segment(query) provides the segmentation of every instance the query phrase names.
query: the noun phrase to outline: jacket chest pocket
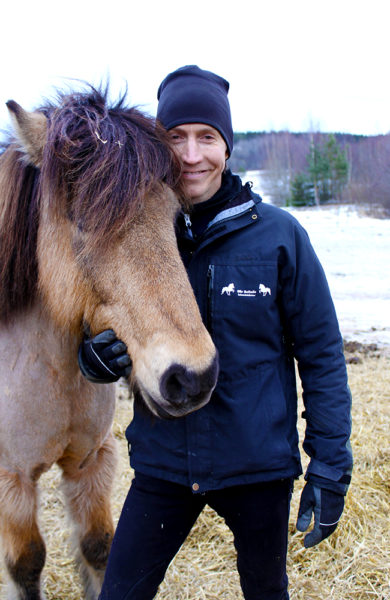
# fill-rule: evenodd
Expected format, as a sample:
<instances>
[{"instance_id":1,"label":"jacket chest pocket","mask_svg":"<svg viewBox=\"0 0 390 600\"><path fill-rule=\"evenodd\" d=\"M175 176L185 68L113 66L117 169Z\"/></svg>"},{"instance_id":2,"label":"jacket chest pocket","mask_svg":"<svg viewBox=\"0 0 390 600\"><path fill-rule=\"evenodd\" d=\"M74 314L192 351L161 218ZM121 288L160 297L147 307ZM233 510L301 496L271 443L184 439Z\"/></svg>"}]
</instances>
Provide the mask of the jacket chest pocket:
<instances>
[{"instance_id":1,"label":"jacket chest pocket","mask_svg":"<svg viewBox=\"0 0 390 600\"><path fill-rule=\"evenodd\" d=\"M222 265L216 264L209 265L208 272L208 299L207 324L216 341L222 342L231 339L248 339L257 338L276 326L275 320L279 321L276 299L277 293L277 263L263 262L255 264Z\"/></svg>"}]
</instances>

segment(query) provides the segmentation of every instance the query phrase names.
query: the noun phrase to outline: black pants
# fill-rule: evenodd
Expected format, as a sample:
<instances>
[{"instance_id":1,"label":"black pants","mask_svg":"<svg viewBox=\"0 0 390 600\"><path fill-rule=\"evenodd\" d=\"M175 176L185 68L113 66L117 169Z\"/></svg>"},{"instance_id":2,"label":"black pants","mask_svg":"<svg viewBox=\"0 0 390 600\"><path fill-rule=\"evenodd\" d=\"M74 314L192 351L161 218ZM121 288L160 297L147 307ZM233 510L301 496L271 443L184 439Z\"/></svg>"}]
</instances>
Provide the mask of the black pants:
<instances>
[{"instance_id":1,"label":"black pants","mask_svg":"<svg viewBox=\"0 0 390 600\"><path fill-rule=\"evenodd\" d=\"M114 539L99 600L153 600L169 564L182 545L203 508L207 504L221 516L233 533L237 556L237 565L245 600L288 600L286 566L289 509L293 482L289 480L237 486L201 494L193 494L190 488L173 483L137 474L133 481L122 511Z\"/></svg>"}]
</instances>

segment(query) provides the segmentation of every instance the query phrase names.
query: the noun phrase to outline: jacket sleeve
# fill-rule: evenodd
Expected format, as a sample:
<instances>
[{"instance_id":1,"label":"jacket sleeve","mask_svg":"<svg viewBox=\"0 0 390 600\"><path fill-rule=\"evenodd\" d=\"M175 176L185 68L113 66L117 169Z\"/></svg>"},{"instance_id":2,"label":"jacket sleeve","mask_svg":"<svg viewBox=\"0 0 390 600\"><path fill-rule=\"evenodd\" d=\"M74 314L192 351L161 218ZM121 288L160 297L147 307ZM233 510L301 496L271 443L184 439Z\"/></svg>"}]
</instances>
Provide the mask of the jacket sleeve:
<instances>
[{"instance_id":1,"label":"jacket sleeve","mask_svg":"<svg viewBox=\"0 0 390 600\"><path fill-rule=\"evenodd\" d=\"M303 415L306 419L306 428L303 448L311 459L305 477L318 485L340 493L346 493L350 479L352 468L352 454L349 440L351 431L351 394L348 386L346 366L343 351L343 344L333 302L323 269L312 247L306 232L299 224L295 222L289 244L284 246L280 259L280 294L285 327L292 346L302 384L305 409Z\"/></svg>"}]
</instances>

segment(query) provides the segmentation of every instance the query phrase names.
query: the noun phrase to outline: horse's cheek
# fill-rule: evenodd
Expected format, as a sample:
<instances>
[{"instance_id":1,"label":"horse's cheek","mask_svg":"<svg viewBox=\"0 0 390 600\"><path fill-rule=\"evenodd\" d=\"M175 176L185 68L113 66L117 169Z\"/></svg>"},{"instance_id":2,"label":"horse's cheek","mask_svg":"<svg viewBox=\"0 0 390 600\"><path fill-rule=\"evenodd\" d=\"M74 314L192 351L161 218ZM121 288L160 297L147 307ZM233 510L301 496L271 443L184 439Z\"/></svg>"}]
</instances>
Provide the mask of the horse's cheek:
<instances>
[{"instance_id":1,"label":"horse's cheek","mask_svg":"<svg viewBox=\"0 0 390 600\"><path fill-rule=\"evenodd\" d=\"M110 328L115 330L118 336L118 332L116 331L115 324L118 320L115 316L115 312L112 305L102 304L98 304L94 306L87 307L84 314L84 319L88 325L92 336L106 329Z\"/></svg>"},{"instance_id":2,"label":"horse's cheek","mask_svg":"<svg viewBox=\"0 0 390 600\"><path fill-rule=\"evenodd\" d=\"M56 325L61 330L69 331L76 334L80 329L85 311L85 307L92 303L93 296L91 288L86 279L80 271L72 261L67 261L66 254L62 254L61 268L58 268L58 263L54 253L41 259L40 266L39 280L38 284L41 298L49 317Z\"/></svg>"}]
</instances>

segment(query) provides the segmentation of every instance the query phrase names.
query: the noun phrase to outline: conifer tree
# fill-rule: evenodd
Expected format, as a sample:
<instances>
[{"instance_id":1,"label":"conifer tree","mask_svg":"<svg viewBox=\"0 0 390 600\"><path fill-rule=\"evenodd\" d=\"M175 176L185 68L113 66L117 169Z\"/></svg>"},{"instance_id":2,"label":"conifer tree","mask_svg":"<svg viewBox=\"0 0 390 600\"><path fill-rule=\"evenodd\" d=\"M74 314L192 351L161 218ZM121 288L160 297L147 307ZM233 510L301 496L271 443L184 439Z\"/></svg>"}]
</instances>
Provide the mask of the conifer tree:
<instances>
[{"instance_id":1,"label":"conifer tree","mask_svg":"<svg viewBox=\"0 0 390 600\"><path fill-rule=\"evenodd\" d=\"M288 201L288 205L297 207L304 206L313 205L315 201L314 198L314 189L312 183L309 178L305 174L301 173L297 173L292 182L291 187L291 193L290 197Z\"/></svg>"},{"instance_id":2,"label":"conifer tree","mask_svg":"<svg viewBox=\"0 0 390 600\"><path fill-rule=\"evenodd\" d=\"M348 180L348 162L345 151L340 148L333 133L327 137L327 138L325 142L321 144L315 144L312 139L309 155L307 156L309 176L313 186L315 203L318 204L332 200L341 201L342 192Z\"/></svg>"}]
</instances>

